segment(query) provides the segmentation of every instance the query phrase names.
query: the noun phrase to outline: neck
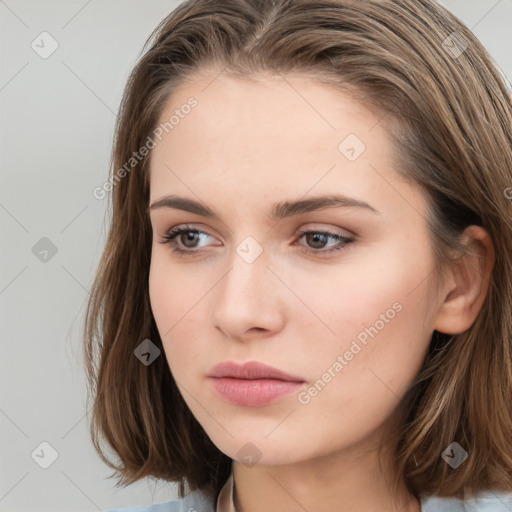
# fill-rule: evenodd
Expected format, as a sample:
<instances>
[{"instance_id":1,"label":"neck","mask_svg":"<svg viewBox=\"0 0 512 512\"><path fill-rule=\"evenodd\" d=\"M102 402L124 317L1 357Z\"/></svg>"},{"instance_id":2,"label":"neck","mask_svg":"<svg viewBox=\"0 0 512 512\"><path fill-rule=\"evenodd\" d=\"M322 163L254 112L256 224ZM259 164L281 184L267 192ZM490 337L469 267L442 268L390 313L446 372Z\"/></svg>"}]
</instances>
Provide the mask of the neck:
<instances>
[{"instance_id":1,"label":"neck","mask_svg":"<svg viewBox=\"0 0 512 512\"><path fill-rule=\"evenodd\" d=\"M359 453L349 453L345 450L310 460L284 465L262 465L248 466L233 460L234 496L234 504L237 512L259 512L263 510L270 512L302 512L321 508L323 512L421 512L420 502L408 492L404 482L398 489L390 489L392 464L388 463L381 468L376 450ZM389 455L388 460L393 460Z\"/></svg>"}]
</instances>

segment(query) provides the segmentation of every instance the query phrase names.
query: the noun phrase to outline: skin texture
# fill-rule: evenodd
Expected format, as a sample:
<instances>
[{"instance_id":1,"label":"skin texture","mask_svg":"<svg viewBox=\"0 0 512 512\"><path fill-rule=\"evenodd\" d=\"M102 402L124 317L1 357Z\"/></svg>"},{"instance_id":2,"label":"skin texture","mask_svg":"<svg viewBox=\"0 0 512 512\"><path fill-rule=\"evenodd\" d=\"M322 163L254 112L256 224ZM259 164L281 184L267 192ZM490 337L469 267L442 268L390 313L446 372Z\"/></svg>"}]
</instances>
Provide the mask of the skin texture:
<instances>
[{"instance_id":1,"label":"skin texture","mask_svg":"<svg viewBox=\"0 0 512 512\"><path fill-rule=\"evenodd\" d=\"M341 91L297 75L276 76L258 75L259 84L214 73L197 75L170 98L161 119L166 120L192 95L199 104L158 142L151 155L150 204L170 193L205 203L220 216L218 220L171 208L152 209L153 243L149 286L152 308L170 368L186 404L218 448L233 459L238 512L318 510L318 502L324 511L420 511L420 503L402 489L387 488L393 468L389 455L381 472L375 449L394 410L421 368L433 331L460 332L471 326L486 294L493 249L486 232L476 227L467 230L476 255L491 257L475 260L481 271L469 273L455 266L438 293L434 286L426 201L420 189L402 180L393 168L393 152L382 117L369 111ZM260 361L303 378L306 392L348 350L361 332L374 325L389 309L395 313L361 348L307 403L300 403L296 392L263 407L232 406L216 394L205 374L219 361ZM332 207L275 221L269 217L273 203L335 193L342 194L367 202L380 213L357 207ZM205 233L187 242L186 234L174 239L179 248L206 252L183 257L161 242L168 229L184 224ZM339 245L336 239L297 235L298 229L321 230L355 238L340 250L322 256L322 252ZM355 134L367 147L353 162L337 147L349 134ZM264 252L250 264L236 250L248 235L254 238ZM252 443L258 451L254 465L240 461L250 451L246 443Z\"/></svg>"}]
</instances>

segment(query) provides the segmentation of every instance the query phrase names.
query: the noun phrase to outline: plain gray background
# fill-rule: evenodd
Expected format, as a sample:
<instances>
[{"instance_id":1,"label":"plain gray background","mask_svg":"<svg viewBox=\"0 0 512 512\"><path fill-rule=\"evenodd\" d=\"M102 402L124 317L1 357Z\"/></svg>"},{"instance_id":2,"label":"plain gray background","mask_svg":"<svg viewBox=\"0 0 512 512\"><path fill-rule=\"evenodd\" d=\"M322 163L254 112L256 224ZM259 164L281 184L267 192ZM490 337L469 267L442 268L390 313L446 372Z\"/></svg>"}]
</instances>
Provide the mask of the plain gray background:
<instances>
[{"instance_id":1,"label":"plain gray background","mask_svg":"<svg viewBox=\"0 0 512 512\"><path fill-rule=\"evenodd\" d=\"M0 512L40 511L91 511L177 499L176 485L148 479L123 490L114 488L115 479L106 479L111 470L102 463L90 443L80 336L86 299L105 240L105 211L107 200L96 200L91 192L107 180L115 117L125 82L151 30L180 3L175 1L93 0L39 1L0 0L1 46L0 93L1 164L0 215L2 241L0 283L1 318L0 397ZM512 0L446 0L441 2L471 27L497 61L509 80L512 76ZM58 44L57 50L44 60L30 45L45 30ZM56 458L46 470L39 466L52 462L52 452ZM45 39L45 49L50 49L51 39Z\"/></svg>"}]
</instances>

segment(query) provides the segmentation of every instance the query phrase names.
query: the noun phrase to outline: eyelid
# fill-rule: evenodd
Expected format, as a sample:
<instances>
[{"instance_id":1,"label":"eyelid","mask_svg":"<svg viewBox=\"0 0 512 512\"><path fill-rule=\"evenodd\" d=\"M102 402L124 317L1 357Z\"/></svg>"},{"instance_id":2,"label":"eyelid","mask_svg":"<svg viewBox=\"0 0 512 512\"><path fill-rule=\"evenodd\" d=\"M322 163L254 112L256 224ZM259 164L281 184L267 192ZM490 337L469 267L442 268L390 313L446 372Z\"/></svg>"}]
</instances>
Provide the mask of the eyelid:
<instances>
[{"instance_id":1,"label":"eyelid","mask_svg":"<svg viewBox=\"0 0 512 512\"><path fill-rule=\"evenodd\" d=\"M347 238L357 237L358 235L354 232L345 228L326 226L326 223L310 223L295 230L294 237L312 231L321 232L325 232ZM176 224L159 235L163 237L175 231L180 230L185 230L196 231L214 238L218 238L218 237L210 233L205 229L201 228L198 224L192 223L184 223L180 224ZM341 234L338 230L342 230Z\"/></svg>"},{"instance_id":2,"label":"eyelid","mask_svg":"<svg viewBox=\"0 0 512 512\"><path fill-rule=\"evenodd\" d=\"M191 231L201 235L205 235L214 238L218 238L207 231L196 226L191 224L186 223L184 224L179 224L172 227L165 231L163 235L161 235L163 239L168 238L174 234L179 235L185 232Z\"/></svg>"},{"instance_id":3,"label":"eyelid","mask_svg":"<svg viewBox=\"0 0 512 512\"><path fill-rule=\"evenodd\" d=\"M356 233L346 228L342 228L337 226L333 226L327 225L327 228L325 223L309 223L302 227L297 230L296 233L302 233L305 231L317 231L321 232L323 231L348 238L357 237Z\"/></svg>"},{"instance_id":4,"label":"eyelid","mask_svg":"<svg viewBox=\"0 0 512 512\"><path fill-rule=\"evenodd\" d=\"M298 243L294 243L293 246L299 246L304 254L311 254L318 258L328 258L337 253L341 253L358 238L352 234L346 236L329 229L309 227L310 228L302 228L296 231L295 238L298 238ZM158 243L167 245L171 251L181 257L183 256L192 258L208 251L208 249L202 248L189 248L182 249L176 241L182 234L189 232L193 232L197 235L213 236L207 232L187 224L179 224L167 230L166 234L162 236L163 240ZM300 243L303 237L311 233L320 234L337 241L331 248L320 248L318 249L309 247Z\"/></svg>"}]
</instances>

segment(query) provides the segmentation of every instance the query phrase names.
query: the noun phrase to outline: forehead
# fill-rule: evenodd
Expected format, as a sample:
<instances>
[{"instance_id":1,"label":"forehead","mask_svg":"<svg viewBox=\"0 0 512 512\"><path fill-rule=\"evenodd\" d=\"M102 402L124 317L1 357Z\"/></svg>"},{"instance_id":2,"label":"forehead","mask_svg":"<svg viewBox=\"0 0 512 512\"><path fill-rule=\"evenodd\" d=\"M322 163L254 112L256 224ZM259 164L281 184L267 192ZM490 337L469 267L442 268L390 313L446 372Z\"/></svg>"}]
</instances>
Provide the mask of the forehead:
<instances>
[{"instance_id":1,"label":"forehead","mask_svg":"<svg viewBox=\"0 0 512 512\"><path fill-rule=\"evenodd\" d=\"M170 96L160 118L162 124L174 116L178 120L152 151L150 187L150 202L166 193L194 194L205 200L214 190L228 201L238 197L255 200L271 196L292 196L337 192L358 197L373 198L377 203L396 199L397 192L382 178L397 179L398 175L393 171L393 150L380 114L374 113L350 97L347 92L298 75L259 75L256 81L235 78L221 74L209 73L193 77ZM196 101L194 108L185 108L191 97Z\"/></svg>"},{"instance_id":2,"label":"forehead","mask_svg":"<svg viewBox=\"0 0 512 512\"><path fill-rule=\"evenodd\" d=\"M369 139L368 131L375 127L379 118L361 104L351 99L346 92L299 75L258 75L254 80L234 78L222 73L215 75L211 72L205 75L195 75L170 96L160 118L162 125L182 109L188 110L170 132L169 146L179 146L185 141L189 147L196 146L209 153L209 157L223 160L240 157L254 161L275 157L287 148L287 159L304 157L304 153L325 150L335 155L338 151L337 144L345 136L351 133L362 139ZM385 133L376 129L370 137L383 140ZM193 109L184 108L191 97L197 101ZM161 153L162 145L154 153Z\"/></svg>"}]
</instances>

